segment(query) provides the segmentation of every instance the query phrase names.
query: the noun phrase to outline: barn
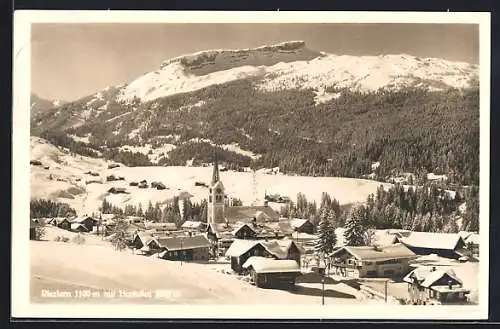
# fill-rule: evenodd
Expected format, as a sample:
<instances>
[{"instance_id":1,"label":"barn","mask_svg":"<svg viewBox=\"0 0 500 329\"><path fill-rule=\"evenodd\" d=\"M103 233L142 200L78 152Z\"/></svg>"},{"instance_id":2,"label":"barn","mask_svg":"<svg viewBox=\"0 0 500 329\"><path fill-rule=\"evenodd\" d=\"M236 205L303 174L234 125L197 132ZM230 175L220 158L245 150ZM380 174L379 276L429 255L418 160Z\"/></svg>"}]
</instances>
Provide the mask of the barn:
<instances>
[{"instance_id":1,"label":"barn","mask_svg":"<svg viewBox=\"0 0 500 329\"><path fill-rule=\"evenodd\" d=\"M465 247L465 242L459 234L451 233L412 232L402 235L396 237L395 242L401 242L416 254L419 255L425 255L436 254L442 257L453 259L458 259L463 256L462 252Z\"/></svg>"},{"instance_id":2,"label":"barn","mask_svg":"<svg viewBox=\"0 0 500 329\"><path fill-rule=\"evenodd\" d=\"M208 261L209 257L209 249L211 245L209 240L202 235L197 235L197 236L161 238L157 239L159 247L162 250L159 255L160 258L168 260L201 261Z\"/></svg>"},{"instance_id":3,"label":"barn","mask_svg":"<svg viewBox=\"0 0 500 329\"><path fill-rule=\"evenodd\" d=\"M258 287L278 288L283 287L292 288L295 284L296 278L301 275L300 266L293 260L282 260L256 256L252 256L242 266L245 271L248 271L252 278L254 284Z\"/></svg>"}]
</instances>

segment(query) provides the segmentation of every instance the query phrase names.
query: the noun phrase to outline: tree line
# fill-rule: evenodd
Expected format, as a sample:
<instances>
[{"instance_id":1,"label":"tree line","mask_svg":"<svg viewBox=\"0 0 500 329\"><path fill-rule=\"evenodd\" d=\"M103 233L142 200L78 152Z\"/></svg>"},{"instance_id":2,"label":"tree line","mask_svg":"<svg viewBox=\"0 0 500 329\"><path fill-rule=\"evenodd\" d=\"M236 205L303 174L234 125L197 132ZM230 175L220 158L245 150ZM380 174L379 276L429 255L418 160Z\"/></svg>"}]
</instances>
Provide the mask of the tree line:
<instances>
[{"instance_id":1,"label":"tree line","mask_svg":"<svg viewBox=\"0 0 500 329\"><path fill-rule=\"evenodd\" d=\"M56 202L50 200L42 199L35 199L30 201L30 218L40 218L63 217L71 217L76 216L76 211L72 208L66 203Z\"/></svg>"},{"instance_id":2,"label":"tree line","mask_svg":"<svg viewBox=\"0 0 500 329\"><path fill-rule=\"evenodd\" d=\"M174 223L179 227L187 220L207 222L207 202L204 198L200 203L194 202L188 199L183 199L181 203L178 196L174 196L166 205L162 205L157 201L153 207L153 203L150 200L145 210L140 202L138 205L127 204L124 208L114 205L105 199L104 198L99 209L100 212L106 214L113 214L124 217L125 216L135 216L142 217L149 221L155 222Z\"/></svg>"}]
</instances>

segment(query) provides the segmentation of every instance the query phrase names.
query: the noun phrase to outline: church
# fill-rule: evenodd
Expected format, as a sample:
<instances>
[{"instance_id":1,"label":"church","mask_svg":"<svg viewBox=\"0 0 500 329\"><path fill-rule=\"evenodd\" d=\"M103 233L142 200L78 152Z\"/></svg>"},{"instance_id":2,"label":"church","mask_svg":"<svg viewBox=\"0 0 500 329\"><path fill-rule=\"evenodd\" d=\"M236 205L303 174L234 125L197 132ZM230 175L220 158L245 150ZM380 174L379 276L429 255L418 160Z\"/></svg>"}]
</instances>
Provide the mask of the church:
<instances>
[{"instance_id":1,"label":"church","mask_svg":"<svg viewBox=\"0 0 500 329\"><path fill-rule=\"evenodd\" d=\"M225 188L220 175L217 157L214 162L211 182L209 186L207 221L207 236L213 243L217 243L218 246L223 249L227 248L234 241L234 230L247 223L260 224L261 232L263 225L269 231L275 231L279 230L279 214L267 205L266 200L262 206L228 206L226 202L227 198Z\"/></svg>"}]
</instances>

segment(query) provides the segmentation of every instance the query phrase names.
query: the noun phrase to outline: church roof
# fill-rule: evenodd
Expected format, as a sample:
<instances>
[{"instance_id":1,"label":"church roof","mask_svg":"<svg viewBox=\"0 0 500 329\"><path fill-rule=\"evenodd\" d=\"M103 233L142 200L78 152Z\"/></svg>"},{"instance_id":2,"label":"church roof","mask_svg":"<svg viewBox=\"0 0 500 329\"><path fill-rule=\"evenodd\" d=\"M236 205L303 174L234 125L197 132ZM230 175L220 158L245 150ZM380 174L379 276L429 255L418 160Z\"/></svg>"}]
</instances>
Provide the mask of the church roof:
<instances>
[{"instance_id":1,"label":"church roof","mask_svg":"<svg viewBox=\"0 0 500 329\"><path fill-rule=\"evenodd\" d=\"M225 207L225 216L231 224L238 221L245 222L251 222L254 217L257 217L257 213L260 211L261 212L272 221L279 221L279 214L270 207L266 206L235 206L231 207Z\"/></svg>"}]
</instances>

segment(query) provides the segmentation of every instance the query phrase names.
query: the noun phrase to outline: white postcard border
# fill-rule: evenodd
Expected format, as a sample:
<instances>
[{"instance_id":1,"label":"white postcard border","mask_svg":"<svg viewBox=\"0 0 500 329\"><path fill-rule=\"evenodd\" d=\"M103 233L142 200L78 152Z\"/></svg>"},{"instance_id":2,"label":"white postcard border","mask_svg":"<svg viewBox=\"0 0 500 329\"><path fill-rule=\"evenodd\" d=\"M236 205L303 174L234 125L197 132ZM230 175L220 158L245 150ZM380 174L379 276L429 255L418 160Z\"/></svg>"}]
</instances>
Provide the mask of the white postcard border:
<instances>
[{"instance_id":1,"label":"white postcard border","mask_svg":"<svg viewBox=\"0 0 500 329\"><path fill-rule=\"evenodd\" d=\"M346 318L395 320L400 319L454 319L458 320L473 319L486 319L488 314L489 224L489 149L490 79L490 13L368 12L216 12L194 11L190 12L128 11L34 11L27 10L14 12L13 83L13 146L12 205L12 266L11 270L12 284L12 317L85 318L237 318L342 319ZM479 286L479 306L397 306L375 307L371 305L316 305L261 305L257 306L243 305L184 305L102 305L54 304L34 304L29 301L30 263L30 251L27 231L29 222L22 219L29 217L30 184L29 179L30 138L29 133L30 117L30 36L32 23L419 23L480 24L480 226L481 244Z\"/></svg>"}]
</instances>

